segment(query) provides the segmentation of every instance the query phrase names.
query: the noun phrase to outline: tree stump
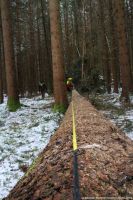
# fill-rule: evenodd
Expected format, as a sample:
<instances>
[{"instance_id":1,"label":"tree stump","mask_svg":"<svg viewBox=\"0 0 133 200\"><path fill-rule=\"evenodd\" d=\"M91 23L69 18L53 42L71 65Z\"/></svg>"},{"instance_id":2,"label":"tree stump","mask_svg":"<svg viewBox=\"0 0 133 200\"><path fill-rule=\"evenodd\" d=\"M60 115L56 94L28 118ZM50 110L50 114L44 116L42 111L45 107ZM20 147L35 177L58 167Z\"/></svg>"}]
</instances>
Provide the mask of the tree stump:
<instances>
[{"instance_id":1,"label":"tree stump","mask_svg":"<svg viewBox=\"0 0 133 200\"><path fill-rule=\"evenodd\" d=\"M78 164L79 170L80 192L82 198L93 197L92 199L98 197L114 197L114 199L120 197L133 197L133 143L125 134L102 115L84 98L75 91L74 90L72 99L74 106L76 124L76 128L78 147ZM69 200L73 199L73 160L72 137L72 105L71 103L59 128L52 137L49 144L47 146L30 167L24 176L11 191L7 198L3 198L6 200L44 200L42 199L51 200Z\"/></svg>"}]
</instances>

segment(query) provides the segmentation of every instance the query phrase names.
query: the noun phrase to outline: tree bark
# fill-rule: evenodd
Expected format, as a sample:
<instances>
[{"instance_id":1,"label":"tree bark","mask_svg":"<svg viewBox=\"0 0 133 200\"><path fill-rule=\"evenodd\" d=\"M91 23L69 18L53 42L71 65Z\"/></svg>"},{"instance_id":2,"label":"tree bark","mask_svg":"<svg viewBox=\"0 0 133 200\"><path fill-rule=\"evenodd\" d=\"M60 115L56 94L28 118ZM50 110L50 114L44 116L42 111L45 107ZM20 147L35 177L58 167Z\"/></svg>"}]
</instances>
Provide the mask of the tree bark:
<instances>
[{"instance_id":1,"label":"tree bark","mask_svg":"<svg viewBox=\"0 0 133 200\"><path fill-rule=\"evenodd\" d=\"M111 66L113 81L114 92L117 93L118 93L118 70L119 72L118 68L119 70L118 54L117 50L118 50L117 40L115 26L113 13L113 9L112 0L108 0L109 8L109 22L110 26L111 40Z\"/></svg>"},{"instance_id":2,"label":"tree bark","mask_svg":"<svg viewBox=\"0 0 133 200\"><path fill-rule=\"evenodd\" d=\"M14 56L13 39L12 26L10 10L10 1L8 0L1 0L1 8L2 26L3 35L4 51L5 57L6 75L7 86L8 98L8 102L7 104L10 111L16 111L20 106L18 92L16 77L15 64Z\"/></svg>"},{"instance_id":3,"label":"tree bark","mask_svg":"<svg viewBox=\"0 0 133 200\"><path fill-rule=\"evenodd\" d=\"M0 104L2 104L4 99L3 92L3 76L2 63L2 45L3 47L2 41L2 37L0 40ZM0 18L0 33L2 36L2 32L1 21L1 16Z\"/></svg>"},{"instance_id":4,"label":"tree bark","mask_svg":"<svg viewBox=\"0 0 133 200\"><path fill-rule=\"evenodd\" d=\"M3 98L4 100L3 95L3 87L2 74L2 67L0 63L0 104L4 103L3 102ZM0 53L0 58L1 58L1 54ZM1 61L1 63L2 63L2 62ZM1 60L1 59L0 59L0 60Z\"/></svg>"},{"instance_id":5,"label":"tree bark","mask_svg":"<svg viewBox=\"0 0 133 200\"><path fill-rule=\"evenodd\" d=\"M111 73L109 61L109 50L108 46L107 41L106 31L104 21L104 7L103 0L99 0L99 7L100 15L100 19L102 30L102 40L103 44L102 51L102 57L104 68L105 79L107 91L109 94L111 91Z\"/></svg>"},{"instance_id":6,"label":"tree bark","mask_svg":"<svg viewBox=\"0 0 133 200\"><path fill-rule=\"evenodd\" d=\"M29 41L28 56L28 65L29 63L28 68L29 73L28 76L28 82L30 95L32 96L32 94L38 90L38 88L37 75L38 75L36 67L36 57L35 50L36 52L35 45L35 36L34 23L33 19L34 19L33 7L32 0L28 0L28 11L29 33L28 32L29 39L28 37Z\"/></svg>"},{"instance_id":7,"label":"tree bark","mask_svg":"<svg viewBox=\"0 0 133 200\"><path fill-rule=\"evenodd\" d=\"M21 33L21 28L20 23L19 21L21 16L20 13L20 0L16 0L16 21L17 19L16 24L16 59L17 71L18 79L17 77L18 84L18 88L19 92L23 97L24 95L24 72L22 62L21 47L21 43L22 45L21 40L22 42Z\"/></svg>"},{"instance_id":8,"label":"tree bark","mask_svg":"<svg viewBox=\"0 0 133 200\"><path fill-rule=\"evenodd\" d=\"M52 91L53 90L53 86L52 71L52 59L51 46L49 34L50 29L49 24L49 22L47 26L46 22L46 18L45 20L46 16L45 14L46 10L46 6L44 6L43 1L44 0L41 0L41 5L42 21L44 34L45 50L46 57L45 61L46 59L45 64L45 78L46 76L45 80L46 80L49 91ZM49 15L48 18L49 20ZM46 5L46 2L45 3Z\"/></svg>"},{"instance_id":9,"label":"tree bark","mask_svg":"<svg viewBox=\"0 0 133 200\"><path fill-rule=\"evenodd\" d=\"M71 54L70 41L71 41L69 37L70 37L69 26L69 12L68 7L69 9L69 4L67 3L70 3L66 0L64 2L63 12L64 18L64 22L63 20L64 24L64 33L65 31L64 37L64 41L65 57L65 68L68 74L70 74L70 70L72 69L70 69L72 58L71 59L72 54L71 56L72 52Z\"/></svg>"},{"instance_id":10,"label":"tree bark","mask_svg":"<svg viewBox=\"0 0 133 200\"><path fill-rule=\"evenodd\" d=\"M53 71L53 86L54 90L55 104L60 105L67 107L68 104L66 91L65 78L64 66L63 49L62 45L61 28L60 18L59 5L59 0L49 0L49 11L50 17L51 35L51 39L52 53Z\"/></svg>"},{"instance_id":11,"label":"tree bark","mask_svg":"<svg viewBox=\"0 0 133 200\"><path fill-rule=\"evenodd\" d=\"M124 11L124 0L113 0L114 5L114 9L116 22L116 29L118 33L119 50L119 54L120 70L121 74L122 88L122 92L121 97L125 99L125 101L129 101L129 91L132 91L133 88L131 78L131 73L129 64L129 60L127 44L126 32L126 28L124 16L125 16Z\"/></svg>"}]
</instances>

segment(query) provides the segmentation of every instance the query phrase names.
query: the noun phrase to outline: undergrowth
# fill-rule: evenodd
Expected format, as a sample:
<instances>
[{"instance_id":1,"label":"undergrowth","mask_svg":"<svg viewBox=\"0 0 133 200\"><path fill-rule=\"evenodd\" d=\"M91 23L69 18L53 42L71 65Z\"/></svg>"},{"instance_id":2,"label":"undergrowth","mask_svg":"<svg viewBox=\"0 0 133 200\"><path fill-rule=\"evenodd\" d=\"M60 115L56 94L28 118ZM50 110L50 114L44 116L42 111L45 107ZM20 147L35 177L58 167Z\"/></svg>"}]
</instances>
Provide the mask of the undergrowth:
<instances>
[{"instance_id":1,"label":"undergrowth","mask_svg":"<svg viewBox=\"0 0 133 200\"><path fill-rule=\"evenodd\" d=\"M124 115L125 113L125 108L123 107L117 107L111 103L103 101L103 99L99 98L96 96L89 96L89 100L91 101L92 105L93 105L99 110L109 110L113 112L115 114L120 115Z\"/></svg>"}]
</instances>

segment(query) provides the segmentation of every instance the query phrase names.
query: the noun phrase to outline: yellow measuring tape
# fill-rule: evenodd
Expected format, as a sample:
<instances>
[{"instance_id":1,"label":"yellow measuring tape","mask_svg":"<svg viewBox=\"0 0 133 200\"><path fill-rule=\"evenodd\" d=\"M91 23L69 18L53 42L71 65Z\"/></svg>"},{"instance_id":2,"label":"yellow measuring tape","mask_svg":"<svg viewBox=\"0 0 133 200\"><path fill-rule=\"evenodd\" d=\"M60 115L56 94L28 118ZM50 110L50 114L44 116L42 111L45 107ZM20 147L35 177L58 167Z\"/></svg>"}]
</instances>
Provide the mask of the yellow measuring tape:
<instances>
[{"instance_id":1,"label":"yellow measuring tape","mask_svg":"<svg viewBox=\"0 0 133 200\"><path fill-rule=\"evenodd\" d=\"M74 151L77 150L77 144L76 131L75 118L74 108L73 101L72 102L72 116L73 126L72 124L73 128L73 149Z\"/></svg>"}]
</instances>

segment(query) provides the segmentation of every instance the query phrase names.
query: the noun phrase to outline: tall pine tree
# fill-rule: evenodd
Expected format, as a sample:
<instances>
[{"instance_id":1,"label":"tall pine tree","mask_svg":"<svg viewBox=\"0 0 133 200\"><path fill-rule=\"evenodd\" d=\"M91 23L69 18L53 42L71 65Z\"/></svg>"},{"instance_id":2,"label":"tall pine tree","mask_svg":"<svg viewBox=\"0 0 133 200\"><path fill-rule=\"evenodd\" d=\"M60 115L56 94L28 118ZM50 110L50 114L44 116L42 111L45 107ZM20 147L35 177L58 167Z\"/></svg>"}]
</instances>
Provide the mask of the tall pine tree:
<instances>
[{"instance_id":1,"label":"tall pine tree","mask_svg":"<svg viewBox=\"0 0 133 200\"><path fill-rule=\"evenodd\" d=\"M16 77L15 66L14 51L13 44L13 40L12 25L10 9L11 9L11 5L9 0L1 0L1 10L2 26L3 36L4 48L5 58L6 74L7 88L8 96L8 100L7 104L10 111L16 111L20 106L19 98L18 93Z\"/></svg>"},{"instance_id":2,"label":"tall pine tree","mask_svg":"<svg viewBox=\"0 0 133 200\"><path fill-rule=\"evenodd\" d=\"M61 30L60 15L59 9L60 5L59 4L59 0L49 0L49 9L50 17L51 35L51 39L52 53L53 71L53 84L55 101L55 105L59 106L67 107L68 104L67 97L65 82L64 64L63 51L61 34Z\"/></svg>"},{"instance_id":3,"label":"tall pine tree","mask_svg":"<svg viewBox=\"0 0 133 200\"><path fill-rule=\"evenodd\" d=\"M131 73L129 63L128 49L127 45L126 30L125 20L124 7L124 0L113 0L115 14L116 24L116 28L118 36L119 48L119 54L120 70L121 74L122 88L122 92L121 97L125 99L127 101L129 101L129 91L132 91L133 88L131 78Z\"/></svg>"}]
</instances>

